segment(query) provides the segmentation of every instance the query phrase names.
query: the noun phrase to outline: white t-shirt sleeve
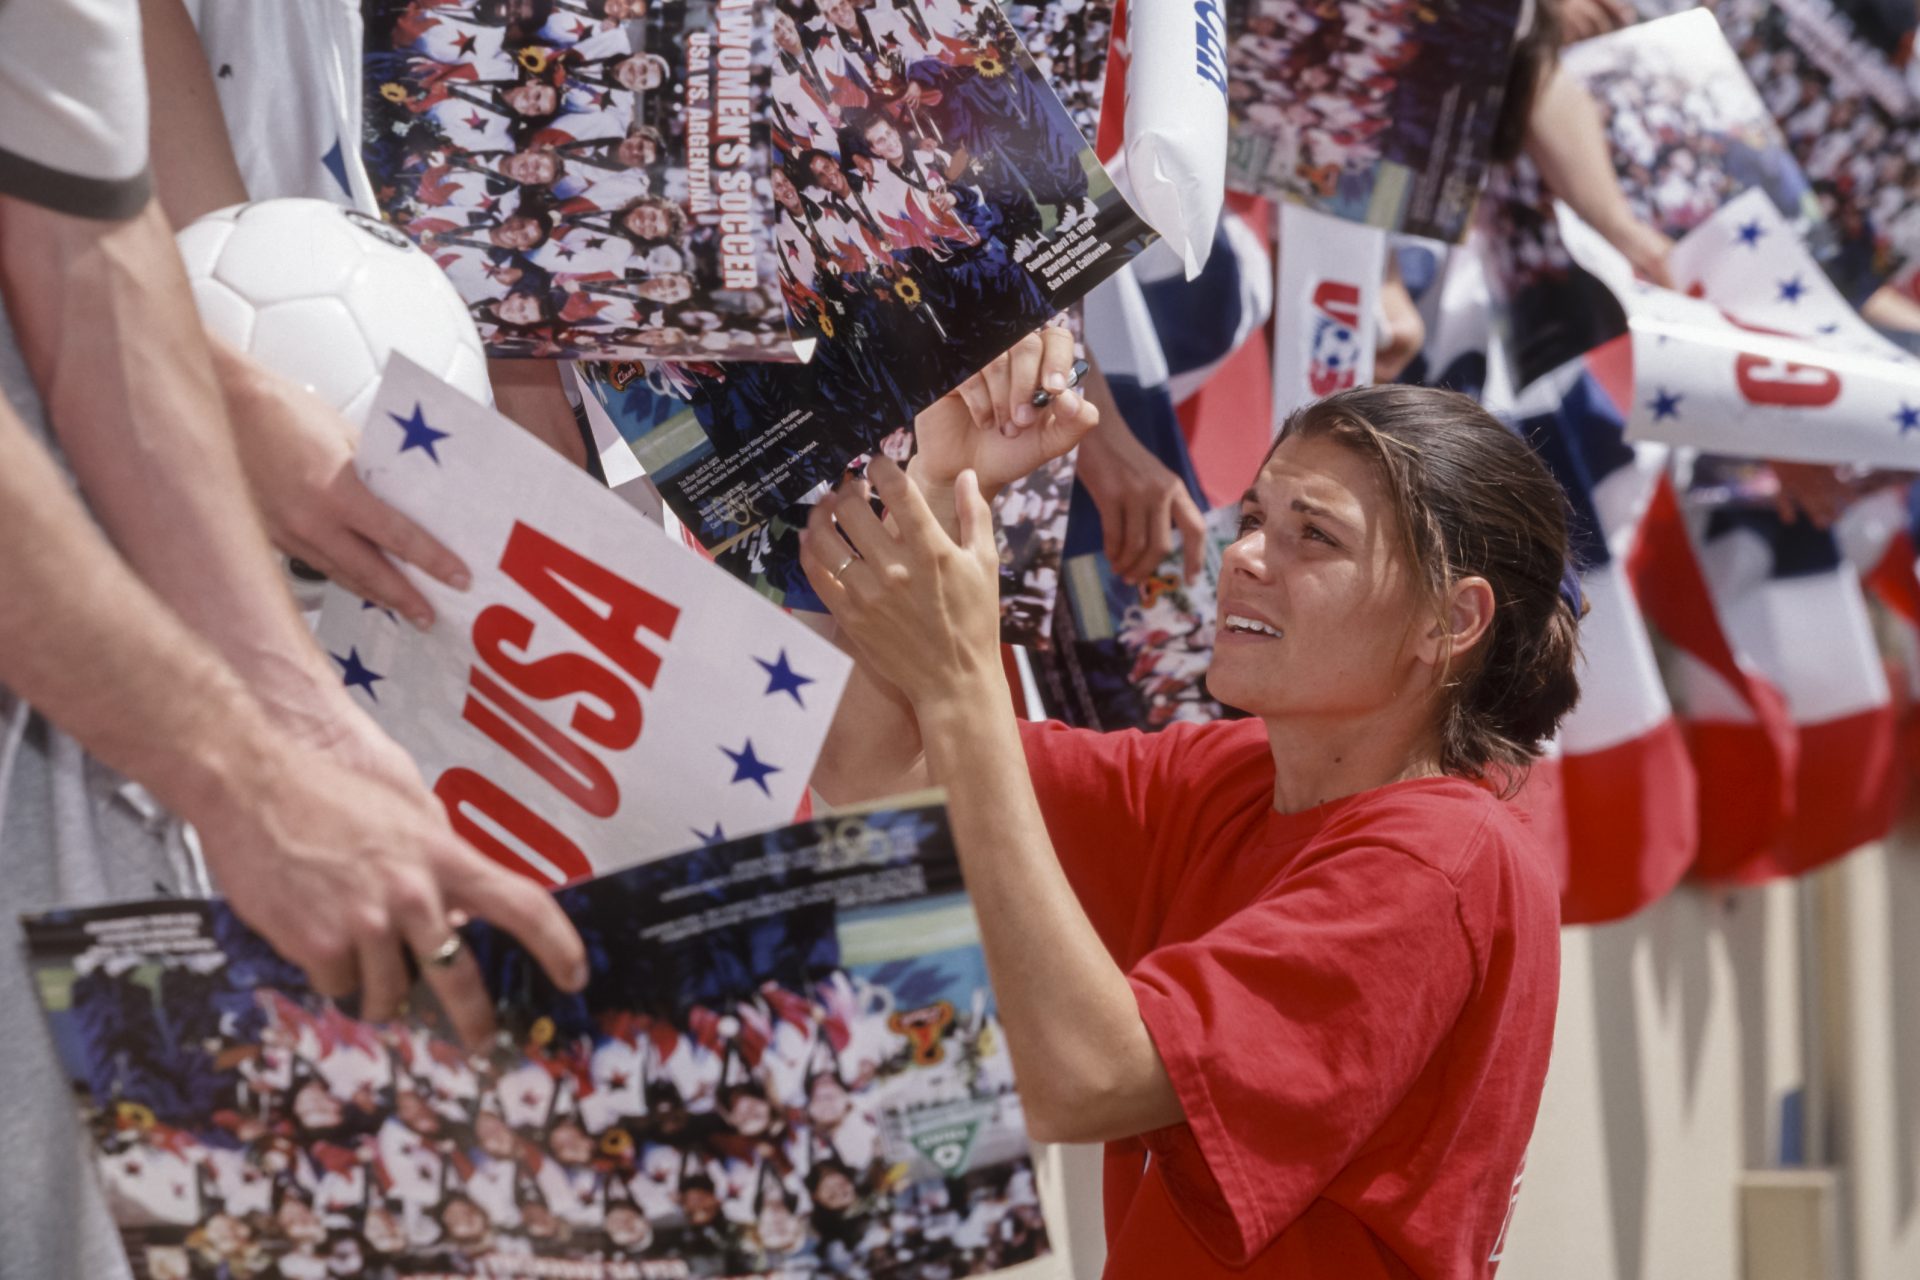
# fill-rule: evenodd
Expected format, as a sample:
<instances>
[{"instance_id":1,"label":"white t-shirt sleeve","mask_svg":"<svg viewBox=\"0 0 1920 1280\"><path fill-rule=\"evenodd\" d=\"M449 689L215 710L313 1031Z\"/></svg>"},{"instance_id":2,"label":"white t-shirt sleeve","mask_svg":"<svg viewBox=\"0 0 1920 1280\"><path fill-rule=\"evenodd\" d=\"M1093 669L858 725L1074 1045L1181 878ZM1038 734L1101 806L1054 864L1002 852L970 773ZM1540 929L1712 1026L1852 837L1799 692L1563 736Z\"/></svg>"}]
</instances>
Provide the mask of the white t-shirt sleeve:
<instances>
[{"instance_id":1,"label":"white t-shirt sleeve","mask_svg":"<svg viewBox=\"0 0 1920 1280\"><path fill-rule=\"evenodd\" d=\"M0 192L66 213L108 219L131 217L147 203L151 189L148 168L148 103L137 0L0 0Z\"/></svg>"}]
</instances>

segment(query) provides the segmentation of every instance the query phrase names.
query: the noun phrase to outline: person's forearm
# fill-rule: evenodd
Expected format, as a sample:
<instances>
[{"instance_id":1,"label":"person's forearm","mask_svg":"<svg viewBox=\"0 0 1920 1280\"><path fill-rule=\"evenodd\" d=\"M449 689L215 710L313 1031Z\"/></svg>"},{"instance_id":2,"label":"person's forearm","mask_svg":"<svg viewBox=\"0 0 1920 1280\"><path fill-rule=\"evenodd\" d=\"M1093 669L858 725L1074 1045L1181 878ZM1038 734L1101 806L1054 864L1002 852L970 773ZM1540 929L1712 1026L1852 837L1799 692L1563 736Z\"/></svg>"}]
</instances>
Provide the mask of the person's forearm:
<instances>
[{"instance_id":1,"label":"person's forearm","mask_svg":"<svg viewBox=\"0 0 1920 1280\"><path fill-rule=\"evenodd\" d=\"M136 574L193 630L208 640L259 695L277 706L298 706L336 689L301 622L270 551L234 452L224 400L171 237L157 204L124 224L75 219L12 201L0 201L0 281L28 366L47 404L49 417L95 515Z\"/></svg>"},{"instance_id":2,"label":"person's forearm","mask_svg":"<svg viewBox=\"0 0 1920 1280\"><path fill-rule=\"evenodd\" d=\"M1547 188L1585 221L1610 239L1635 220L1615 172L1605 130L1597 107L1582 82L1562 68L1555 68L1542 86L1528 124L1525 147Z\"/></svg>"},{"instance_id":3,"label":"person's forearm","mask_svg":"<svg viewBox=\"0 0 1920 1280\"><path fill-rule=\"evenodd\" d=\"M488 369L498 411L563 456L576 467L587 466L586 448L571 403L561 383L559 361L551 360L489 358Z\"/></svg>"},{"instance_id":4,"label":"person's forearm","mask_svg":"<svg viewBox=\"0 0 1920 1280\"><path fill-rule=\"evenodd\" d=\"M173 811L193 821L225 796L239 793L278 751L257 702L207 643L192 633L137 580L108 545L50 459L0 398L0 544L10 548L6 590L0 593L0 683L40 710L97 756L143 784Z\"/></svg>"},{"instance_id":5,"label":"person's forearm","mask_svg":"<svg viewBox=\"0 0 1920 1280\"><path fill-rule=\"evenodd\" d=\"M1184 1118L1129 984L1089 921L1057 861L1029 775L1003 676L997 669L981 674L974 688L922 710L920 725L931 779L946 790L949 813L1031 1131L1041 1141L1109 1141L1177 1123Z\"/></svg>"},{"instance_id":6,"label":"person's forearm","mask_svg":"<svg viewBox=\"0 0 1920 1280\"><path fill-rule=\"evenodd\" d=\"M229 138L214 79L197 32L181 0L141 0L141 15L144 51L151 102L150 160L156 194L172 227L180 229L210 211L246 201L249 195Z\"/></svg>"},{"instance_id":7,"label":"person's forearm","mask_svg":"<svg viewBox=\"0 0 1920 1280\"><path fill-rule=\"evenodd\" d=\"M815 767L811 786L829 805L852 805L925 788L928 778L919 724L906 696L861 660L861 654L836 630L832 638L854 658L854 667ZM958 526L952 487L916 478L932 512L951 534Z\"/></svg>"},{"instance_id":8,"label":"person's forearm","mask_svg":"<svg viewBox=\"0 0 1920 1280\"><path fill-rule=\"evenodd\" d=\"M848 806L921 789L928 784L919 726L911 706L900 692L860 661L858 652L843 644L856 660L813 772L812 789L831 806Z\"/></svg>"}]
</instances>

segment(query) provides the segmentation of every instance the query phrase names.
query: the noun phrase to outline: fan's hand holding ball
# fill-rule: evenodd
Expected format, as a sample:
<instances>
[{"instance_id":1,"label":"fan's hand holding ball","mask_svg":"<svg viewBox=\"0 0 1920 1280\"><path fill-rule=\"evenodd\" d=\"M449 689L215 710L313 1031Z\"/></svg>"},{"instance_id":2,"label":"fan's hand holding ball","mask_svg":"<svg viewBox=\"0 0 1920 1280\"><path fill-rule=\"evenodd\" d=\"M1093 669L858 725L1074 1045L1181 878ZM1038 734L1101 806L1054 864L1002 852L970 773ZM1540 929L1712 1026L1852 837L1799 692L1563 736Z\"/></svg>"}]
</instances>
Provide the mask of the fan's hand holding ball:
<instances>
[{"instance_id":1,"label":"fan's hand holding ball","mask_svg":"<svg viewBox=\"0 0 1920 1280\"><path fill-rule=\"evenodd\" d=\"M431 536L368 492L352 469L353 447L389 357L398 351L477 400L491 404L484 351L463 299L431 258L379 220L316 199L280 199L235 206L208 214L180 232L177 239L198 307L221 360L242 463L276 546L360 595L401 613L422 628L432 623L432 608L386 557L404 560L456 588L464 586L466 567Z\"/></svg>"}]
</instances>

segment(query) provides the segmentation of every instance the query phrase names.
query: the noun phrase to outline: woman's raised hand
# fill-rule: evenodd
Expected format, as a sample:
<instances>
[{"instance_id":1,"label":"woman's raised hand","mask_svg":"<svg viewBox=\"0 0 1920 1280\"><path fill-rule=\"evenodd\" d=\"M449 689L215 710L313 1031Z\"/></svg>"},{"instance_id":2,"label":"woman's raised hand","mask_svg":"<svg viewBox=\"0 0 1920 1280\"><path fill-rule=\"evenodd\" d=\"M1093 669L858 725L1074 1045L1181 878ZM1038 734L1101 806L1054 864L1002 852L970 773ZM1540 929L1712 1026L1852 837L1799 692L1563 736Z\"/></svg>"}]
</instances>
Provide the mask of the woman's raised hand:
<instances>
[{"instance_id":1,"label":"woman's raised hand","mask_svg":"<svg viewBox=\"0 0 1920 1280\"><path fill-rule=\"evenodd\" d=\"M999 679L999 563L991 513L973 470L958 474L951 494L958 533L951 533L916 482L885 456L876 456L866 470L871 480L851 479L814 507L801 538L801 562L809 581L874 673L900 690L923 717L942 704L963 705ZM886 507L886 517L875 514L869 498L876 492Z\"/></svg>"},{"instance_id":2,"label":"woman's raised hand","mask_svg":"<svg viewBox=\"0 0 1920 1280\"><path fill-rule=\"evenodd\" d=\"M974 470L982 493L990 500L1003 486L1073 449L1099 420L1097 411L1070 385L1074 358L1072 337L1064 327L1050 325L1025 338L916 417L917 452L912 465L915 479L933 496L938 510L940 494L951 488L961 471ZM1043 389L1053 394L1052 402L1043 408L1032 405L1033 394Z\"/></svg>"}]
</instances>

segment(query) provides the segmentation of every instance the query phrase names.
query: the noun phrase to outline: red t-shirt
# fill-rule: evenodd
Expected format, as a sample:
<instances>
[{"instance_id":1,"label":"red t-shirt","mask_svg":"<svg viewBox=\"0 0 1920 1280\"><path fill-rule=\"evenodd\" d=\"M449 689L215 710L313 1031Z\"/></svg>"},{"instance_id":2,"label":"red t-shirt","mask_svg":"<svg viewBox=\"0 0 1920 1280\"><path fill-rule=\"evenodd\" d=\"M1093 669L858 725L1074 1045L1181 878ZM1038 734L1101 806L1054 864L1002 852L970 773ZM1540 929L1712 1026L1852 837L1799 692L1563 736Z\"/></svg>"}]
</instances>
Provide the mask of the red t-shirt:
<instances>
[{"instance_id":1,"label":"red t-shirt","mask_svg":"<svg viewBox=\"0 0 1920 1280\"><path fill-rule=\"evenodd\" d=\"M1106 1147L1107 1280L1204 1280L1208 1277L1463 1278L1492 1275L1547 1071L1558 984L1558 906L1552 867L1514 811L1486 789L1455 778L1411 779L1288 815L1272 809L1274 767L1261 721L1173 727L1160 735L1098 734L1046 723L1022 725L1026 753L1056 852L1095 929L1126 973L1188 1122Z\"/></svg>"}]
</instances>

